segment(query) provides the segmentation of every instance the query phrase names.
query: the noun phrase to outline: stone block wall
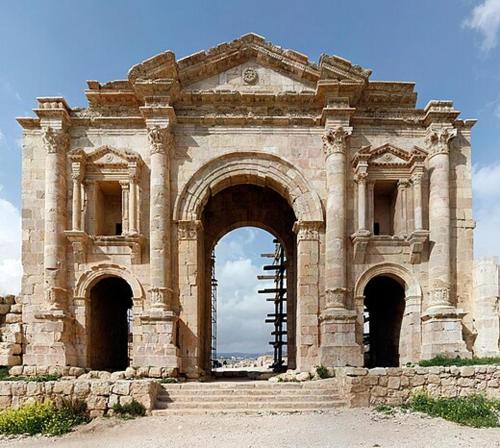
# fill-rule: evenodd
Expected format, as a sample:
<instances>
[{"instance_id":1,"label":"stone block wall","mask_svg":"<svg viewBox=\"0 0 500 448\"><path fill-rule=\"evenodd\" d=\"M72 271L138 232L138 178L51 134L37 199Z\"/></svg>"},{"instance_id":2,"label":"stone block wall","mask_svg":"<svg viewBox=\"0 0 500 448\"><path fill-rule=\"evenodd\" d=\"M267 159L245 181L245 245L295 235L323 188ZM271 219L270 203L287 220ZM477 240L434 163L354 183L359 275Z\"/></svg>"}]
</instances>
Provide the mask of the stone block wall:
<instances>
[{"instance_id":1,"label":"stone block wall","mask_svg":"<svg viewBox=\"0 0 500 448\"><path fill-rule=\"evenodd\" d=\"M144 405L148 413L153 409L160 386L159 382L152 380L120 380L116 381L95 379L64 379L56 381L39 382L27 381L0 381L0 409L11 407L15 408L30 402L42 402L48 399L56 400L67 399L80 399L86 402L91 417L104 416L115 403L125 404L129 403L134 399Z\"/></svg>"},{"instance_id":2,"label":"stone block wall","mask_svg":"<svg viewBox=\"0 0 500 448\"><path fill-rule=\"evenodd\" d=\"M400 405L409 399L412 394L423 391L436 396L454 397L465 396L475 393L482 393L491 398L500 399L500 366L471 366L453 367L436 367L378 368L371 369L350 367L336 369L336 376L341 390L350 407L364 407L377 404Z\"/></svg>"},{"instance_id":3,"label":"stone block wall","mask_svg":"<svg viewBox=\"0 0 500 448\"><path fill-rule=\"evenodd\" d=\"M12 295L0 296L0 366L14 366L22 363L22 311L22 306L19 298Z\"/></svg>"}]
</instances>

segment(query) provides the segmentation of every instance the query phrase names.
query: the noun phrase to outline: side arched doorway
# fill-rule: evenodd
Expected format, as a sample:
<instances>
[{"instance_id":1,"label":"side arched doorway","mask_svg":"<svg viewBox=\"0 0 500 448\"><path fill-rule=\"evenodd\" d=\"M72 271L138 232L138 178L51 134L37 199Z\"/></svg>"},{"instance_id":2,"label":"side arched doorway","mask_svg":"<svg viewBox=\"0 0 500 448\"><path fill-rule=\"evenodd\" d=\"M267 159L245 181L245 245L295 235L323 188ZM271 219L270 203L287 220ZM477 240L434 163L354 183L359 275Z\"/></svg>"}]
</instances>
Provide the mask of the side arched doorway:
<instances>
[{"instance_id":1,"label":"side arched doorway","mask_svg":"<svg viewBox=\"0 0 500 448\"><path fill-rule=\"evenodd\" d=\"M123 370L129 366L131 339L131 312L133 303L132 299L133 295L130 285L120 277L113 276L100 279L92 286L89 296L90 301L88 321L89 336L88 341L88 366L95 370L108 370L112 371Z\"/></svg>"},{"instance_id":2,"label":"side arched doorway","mask_svg":"<svg viewBox=\"0 0 500 448\"><path fill-rule=\"evenodd\" d=\"M405 308L405 293L404 286L397 280L388 276L379 275L369 281L364 290L365 303L364 314L365 318L364 327L365 365L369 367L395 367L400 365L400 339L401 329Z\"/></svg>"}]
</instances>

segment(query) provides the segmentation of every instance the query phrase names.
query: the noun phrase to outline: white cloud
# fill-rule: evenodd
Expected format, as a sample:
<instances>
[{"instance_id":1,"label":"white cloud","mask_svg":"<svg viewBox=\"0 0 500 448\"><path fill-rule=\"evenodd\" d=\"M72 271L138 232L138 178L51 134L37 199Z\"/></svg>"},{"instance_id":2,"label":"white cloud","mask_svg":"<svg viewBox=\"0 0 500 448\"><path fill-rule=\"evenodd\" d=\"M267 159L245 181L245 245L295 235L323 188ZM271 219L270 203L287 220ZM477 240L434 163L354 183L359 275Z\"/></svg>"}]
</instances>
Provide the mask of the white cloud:
<instances>
[{"instance_id":1,"label":"white cloud","mask_svg":"<svg viewBox=\"0 0 500 448\"><path fill-rule=\"evenodd\" d=\"M481 167L477 166L473 166L474 216L476 220L475 239L475 255L479 257L483 256L500 255L500 239L497 235L500 228L500 162L495 164Z\"/></svg>"},{"instance_id":2,"label":"white cloud","mask_svg":"<svg viewBox=\"0 0 500 448\"><path fill-rule=\"evenodd\" d=\"M20 289L21 278L22 274L21 259L21 219L19 211L13 204L4 199L0 198L0 294L17 294Z\"/></svg>"},{"instance_id":3,"label":"white cloud","mask_svg":"<svg viewBox=\"0 0 500 448\"><path fill-rule=\"evenodd\" d=\"M473 8L470 17L465 22L465 26L466 26L482 34L482 41L481 48L485 51L490 50L496 46L498 41L498 35L500 28L500 0L484 0L484 2Z\"/></svg>"},{"instance_id":4,"label":"white cloud","mask_svg":"<svg viewBox=\"0 0 500 448\"><path fill-rule=\"evenodd\" d=\"M218 352L236 352L261 353L270 351L269 340L270 342L271 325L264 322L267 313L272 312L273 306L271 302L266 302L264 295L258 293L259 289L271 286L272 283L257 280L257 275L263 273L260 268L249 258L241 258L237 260L228 260L218 269L217 276L219 286L218 293L218 311L217 315L218 329Z\"/></svg>"}]
</instances>

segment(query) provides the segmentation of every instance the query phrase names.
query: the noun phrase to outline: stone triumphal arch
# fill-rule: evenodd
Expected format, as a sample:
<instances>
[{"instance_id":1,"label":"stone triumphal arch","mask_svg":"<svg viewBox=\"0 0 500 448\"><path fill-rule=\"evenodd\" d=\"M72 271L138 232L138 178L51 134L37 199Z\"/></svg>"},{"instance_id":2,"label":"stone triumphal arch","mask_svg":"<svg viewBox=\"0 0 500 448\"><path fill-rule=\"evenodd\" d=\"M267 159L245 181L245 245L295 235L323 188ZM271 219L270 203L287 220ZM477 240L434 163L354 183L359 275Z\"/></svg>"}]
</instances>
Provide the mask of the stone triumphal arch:
<instances>
[{"instance_id":1,"label":"stone triumphal arch","mask_svg":"<svg viewBox=\"0 0 500 448\"><path fill-rule=\"evenodd\" d=\"M316 64L297 51L281 49L254 33L178 60L169 50L132 67L126 79L108 82L87 81L88 107L72 109L62 97L40 97L34 118L18 118L23 130L23 363L27 365L66 365L120 370L128 365L168 367L172 372L196 378L210 371L209 258L215 244L226 232L242 226L256 226L271 232L283 245L287 254L289 295L288 317L290 366L303 371L320 364L327 366L396 365L439 355L470 356L474 349L472 278L471 130L475 120L461 120L451 101L432 100L422 109L417 106L413 82L371 81L370 71L339 57L323 55Z\"/></svg>"}]
</instances>

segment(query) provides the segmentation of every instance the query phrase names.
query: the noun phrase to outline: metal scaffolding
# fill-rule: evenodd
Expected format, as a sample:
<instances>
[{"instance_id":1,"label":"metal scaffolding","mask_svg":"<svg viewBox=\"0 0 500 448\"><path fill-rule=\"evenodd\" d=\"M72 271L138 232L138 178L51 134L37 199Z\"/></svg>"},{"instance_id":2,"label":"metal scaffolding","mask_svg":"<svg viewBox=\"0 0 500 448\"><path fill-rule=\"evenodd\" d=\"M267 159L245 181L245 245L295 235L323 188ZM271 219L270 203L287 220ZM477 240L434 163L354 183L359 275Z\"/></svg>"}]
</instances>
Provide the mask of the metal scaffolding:
<instances>
[{"instance_id":1,"label":"metal scaffolding","mask_svg":"<svg viewBox=\"0 0 500 448\"><path fill-rule=\"evenodd\" d=\"M215 251L213 251L211 257L211 324L212 322L211 331L211 357L212 367L216 367L218 363L217 358L217 289L218 283L216 278L215 267Z\"/></svg>"},{"instance_id":2,"label":"metal scaffolding","mask_svg":"<svg viewBox=\"0 0 500 448\"><path fill-rule=\"evenodd\" d=\"M275 339L269 343L273 346L274 354L274 358L272 368L275 372L284 371L286 367L284 359L283 347L286 347L287 343L284 337L287 335L287 314L286 303L287 299L286 276L286 263L285 252L283 247L278 240L274 240L275 248L274 253L262 254L261 256L267 258L272 258L272 264L263 266L263 271L274 271L274 274L266 274L257 276L259 280L274 280L274 288L267 288L259 291L259 293L268 295L273 293L275 297L268 297L265 301L270 301L274 303L274 313L269 313L265 322L274 324L274 331L270 332Z\"/></svg>"}]
</instances>

